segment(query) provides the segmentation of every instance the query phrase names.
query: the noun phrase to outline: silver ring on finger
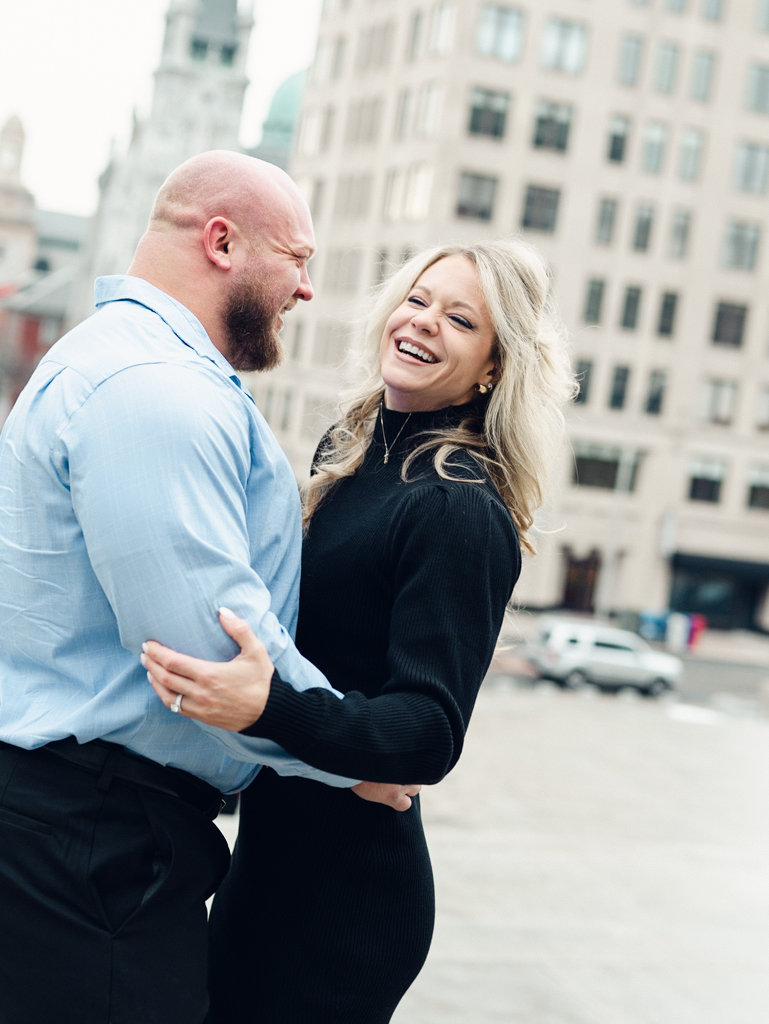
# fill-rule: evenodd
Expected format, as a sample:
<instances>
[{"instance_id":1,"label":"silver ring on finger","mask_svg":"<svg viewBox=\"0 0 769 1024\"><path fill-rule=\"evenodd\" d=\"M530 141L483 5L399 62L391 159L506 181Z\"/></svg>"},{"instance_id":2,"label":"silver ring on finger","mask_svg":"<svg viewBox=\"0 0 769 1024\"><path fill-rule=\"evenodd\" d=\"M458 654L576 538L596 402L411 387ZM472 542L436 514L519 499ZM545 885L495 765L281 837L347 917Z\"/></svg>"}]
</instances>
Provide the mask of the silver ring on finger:
<instances>
[{"instance_id":1,"label":"silver ring on finger","mask_svg":"<svg viewBox=\"0 0 769 1024\"><path fill-rule=\"evenodd\" d=\"M183 694L178 693L174 701L170 706L171 711L176 714L180 713L183 698Z\"/></svg>"}]
</instances>

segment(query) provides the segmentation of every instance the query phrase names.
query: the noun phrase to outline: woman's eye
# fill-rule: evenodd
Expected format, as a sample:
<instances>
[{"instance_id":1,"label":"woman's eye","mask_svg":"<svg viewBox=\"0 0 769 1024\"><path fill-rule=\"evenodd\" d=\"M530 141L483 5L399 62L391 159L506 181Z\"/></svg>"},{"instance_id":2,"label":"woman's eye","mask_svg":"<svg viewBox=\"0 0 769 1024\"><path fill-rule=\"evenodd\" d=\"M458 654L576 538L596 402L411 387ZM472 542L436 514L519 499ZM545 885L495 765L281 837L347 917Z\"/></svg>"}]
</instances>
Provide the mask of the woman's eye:
<instances>
[{"instance_id":1,"label":"woman's eye","mask_svg":"<svg viewBox=\"0 0 769 1024\"><path fill-rule=\"evenodd\" d=\"M423 300L417 296L410 296L408 300L409 302L414 303L424 308L425 304Z\"/></svg>"},{"instance_id":2,"label":"woman's eye","mask_svg":"<svg viewBox=\"0 0 769 1024\"><path fill-rule=\"evenodd\" d=\"M449 318L466 329L474 329L474 325L461 316L454 315Z\"/></svg>"}]
</instances>

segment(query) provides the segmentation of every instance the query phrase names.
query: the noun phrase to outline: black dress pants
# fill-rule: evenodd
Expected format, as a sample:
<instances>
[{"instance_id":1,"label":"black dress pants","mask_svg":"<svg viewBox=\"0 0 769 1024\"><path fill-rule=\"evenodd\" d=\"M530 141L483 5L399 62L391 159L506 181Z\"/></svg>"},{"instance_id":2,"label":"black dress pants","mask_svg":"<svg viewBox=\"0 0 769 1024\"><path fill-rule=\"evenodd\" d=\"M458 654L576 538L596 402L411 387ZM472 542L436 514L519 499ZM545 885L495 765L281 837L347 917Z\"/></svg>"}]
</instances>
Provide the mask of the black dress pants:
<instances>
[{"instance_id":1,"label":"black dress pants","mask_svg":"<svg viewBox=\"0 0 769 1024\"><path fill-rule=\"evenodd\" d=\"M230 851L215 824L196 808L171 795L130 787L114 779L104 792L97 775L41 751L26 751L3 744L0 748L0 1024L201 1024L206 1015L206 901L228 869Z\"/></svg>"}]
</instances>

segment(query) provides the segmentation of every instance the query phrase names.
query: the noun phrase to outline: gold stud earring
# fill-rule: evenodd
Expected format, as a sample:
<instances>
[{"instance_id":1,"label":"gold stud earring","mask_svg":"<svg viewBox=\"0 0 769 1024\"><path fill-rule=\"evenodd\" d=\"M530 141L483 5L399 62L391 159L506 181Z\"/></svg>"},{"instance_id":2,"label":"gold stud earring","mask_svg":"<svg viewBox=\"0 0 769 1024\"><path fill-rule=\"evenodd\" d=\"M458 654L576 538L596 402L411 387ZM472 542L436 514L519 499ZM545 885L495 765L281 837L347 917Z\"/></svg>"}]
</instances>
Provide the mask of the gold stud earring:
<instances>
[{"instance_id":1,"label":"gold stud earring","mask_svg":"<svg viewBox=\"0 0 769 1024\"><path fill-rule=\"evenodd\" d=\"M482 395L486 394L492 390L494 386L493 383L485 384L478 383L476 386L476 390Z\"/></svg>"}]
</instances>

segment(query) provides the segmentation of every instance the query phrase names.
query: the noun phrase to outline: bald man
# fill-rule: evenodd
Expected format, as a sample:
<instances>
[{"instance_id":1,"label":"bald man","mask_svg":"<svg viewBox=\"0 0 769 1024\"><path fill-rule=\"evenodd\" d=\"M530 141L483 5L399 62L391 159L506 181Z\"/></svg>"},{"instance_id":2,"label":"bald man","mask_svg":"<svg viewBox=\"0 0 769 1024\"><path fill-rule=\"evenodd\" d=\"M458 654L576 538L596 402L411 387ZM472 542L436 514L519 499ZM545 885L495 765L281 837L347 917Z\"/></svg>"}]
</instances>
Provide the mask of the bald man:
<instances>
[{"instance_id":1,"label":"bald man","mask_svg":"<svg viewBox=\"0 0 769 1024\"><path fill-rule=\"evenodd\" d=\"M199 1024L205 1019L205 901L228 870L229 850L213 822L224 794L244 789L262 765L340 787L356 784L299 763L271 742L223 732L171 713L155 696L140 665L141 644L150 637L198 657L224 661L238 652L216 619L222 605L251 622L281 677L298 689L330 684L293 646L299 585L300 515L296 486L286 459L234 371L270 369L280 360L283 313L313 295L306 265L315 245L309 211L289 176L268 164L234 153L212 152L185 162L162 186L128 274L96 281L97 313L54 345L23 390L0 440L0 1023L11 1024ZM379 787L378 799L397 805L399 787Z\"/></svg>"}]
</instances>

